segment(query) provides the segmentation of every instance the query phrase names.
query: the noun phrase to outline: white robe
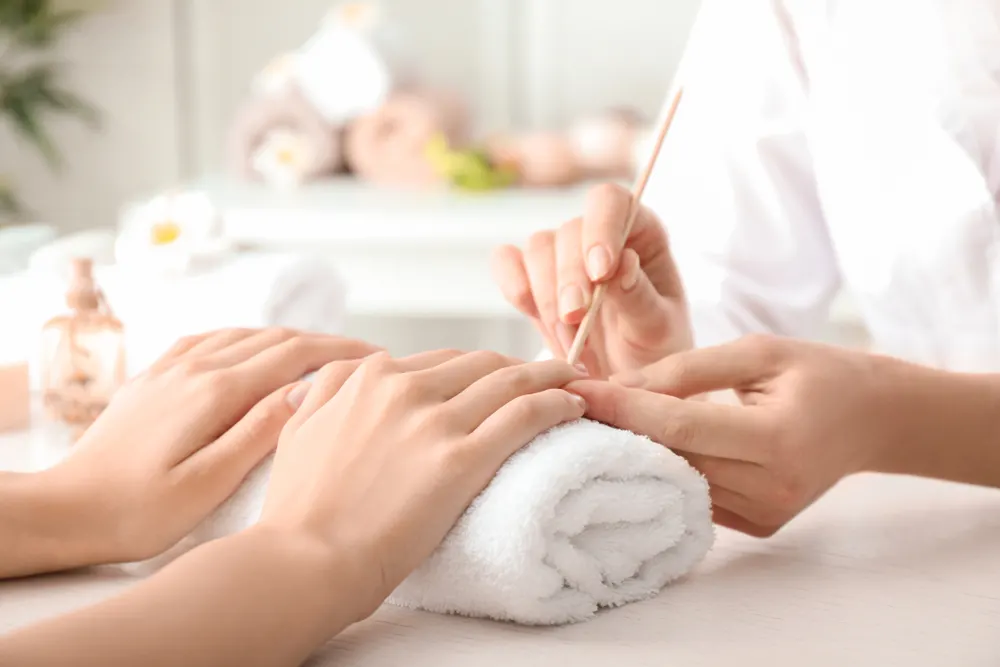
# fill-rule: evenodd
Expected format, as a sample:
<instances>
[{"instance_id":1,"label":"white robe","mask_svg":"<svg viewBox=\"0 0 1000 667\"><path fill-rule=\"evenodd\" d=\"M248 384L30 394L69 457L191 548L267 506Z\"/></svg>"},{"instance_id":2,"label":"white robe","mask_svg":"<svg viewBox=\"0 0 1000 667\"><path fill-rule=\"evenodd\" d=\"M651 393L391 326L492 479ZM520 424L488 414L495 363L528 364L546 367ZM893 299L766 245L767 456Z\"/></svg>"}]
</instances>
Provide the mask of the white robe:
<instances>
[{"instance_id":1,"label":"white robe","mask_svg":"<svg viewBox=\"0 0 1000 667\"><path fill-rule=\"evenodd\" d=\"M846 289L859 308L878 350L927 364L967 371L1000 370L1000 0L706 0L678 76L686 94L644 200L664 221L691 300L697 344L714 344L754 331L810 338L818 333L837 290Z\"/></svg>"}]
</instances>

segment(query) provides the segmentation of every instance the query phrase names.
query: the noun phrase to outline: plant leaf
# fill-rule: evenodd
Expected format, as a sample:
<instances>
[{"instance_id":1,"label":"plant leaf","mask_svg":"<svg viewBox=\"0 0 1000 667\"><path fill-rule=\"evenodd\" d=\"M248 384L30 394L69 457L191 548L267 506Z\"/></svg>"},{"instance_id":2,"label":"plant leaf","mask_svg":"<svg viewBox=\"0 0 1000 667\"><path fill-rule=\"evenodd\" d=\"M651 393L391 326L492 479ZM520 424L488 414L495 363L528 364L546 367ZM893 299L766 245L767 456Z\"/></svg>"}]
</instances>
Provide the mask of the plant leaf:
<instances>
[{"instance_id":1,"label":"plant leaf","mask_svg":"<svg viewBox=\"0 0 1000 667\"><path fill-rule=\"evenodd\" d=\"M0 181L0 224L2 224L2 218L6 217L9 218L22 213L23 208L10 187L7 183Z\"/></svg>"}]
</instances>

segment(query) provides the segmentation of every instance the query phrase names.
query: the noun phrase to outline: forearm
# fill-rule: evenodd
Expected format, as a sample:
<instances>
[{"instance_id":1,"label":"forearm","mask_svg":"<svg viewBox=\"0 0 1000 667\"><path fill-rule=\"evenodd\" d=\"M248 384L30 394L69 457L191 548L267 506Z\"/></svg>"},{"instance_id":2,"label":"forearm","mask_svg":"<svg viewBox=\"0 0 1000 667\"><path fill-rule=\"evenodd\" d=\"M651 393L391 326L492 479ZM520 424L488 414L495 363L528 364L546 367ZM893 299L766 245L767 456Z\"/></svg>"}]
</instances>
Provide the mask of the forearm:
<instances>
[{"instance_id":1,"label":"forearm","mask_svg":"<svg viewBox=\"0 0 1000 667\"><path fill-rule=\"evenodd\" d=\"M886 370L882 378L895 389L885 392L889 397L886 409L893 411L893 418L898 424L872 467L878 471L935 478L980 485L1000 487L1000 375L952 373L891 362L892 368Z\"/></svg>"},{"instance_id":2,"label":"forearm","mask_svg":"<svg viewBox=\"0 0 1000 667\"><path fill-rule=\"evenodd\" d=\"M64 570L91 564L100 559L96 552L97 542L93 526L87 521L79 498L70 487L61 483L52 472L35 473L0 473L0 546L0 579Z\"/></svg>"},{"instance_id":3,"label":"forearm","mask_svg":"<svg viewBox=\"0 0 1000 667\"><path fill-rule=\"evenodd\" d=\"M265 666L299 665L323 642L363 616L372 594L350 557L333 555L325 546L253 528L245 533L208 543L187 554L156 575L117 598L20 631L0 640L0 663L32 667L73 664L79 667L134 664L195 667L220 665Z\"/></svg>"}]
</instances>

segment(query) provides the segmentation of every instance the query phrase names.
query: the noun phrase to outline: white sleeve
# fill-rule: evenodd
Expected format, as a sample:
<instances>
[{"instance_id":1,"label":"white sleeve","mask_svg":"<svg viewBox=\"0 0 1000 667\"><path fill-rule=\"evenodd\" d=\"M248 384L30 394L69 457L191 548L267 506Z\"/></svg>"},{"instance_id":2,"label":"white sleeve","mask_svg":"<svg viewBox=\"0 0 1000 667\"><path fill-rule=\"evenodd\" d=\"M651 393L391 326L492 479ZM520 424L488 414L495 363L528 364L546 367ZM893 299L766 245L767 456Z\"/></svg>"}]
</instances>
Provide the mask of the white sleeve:
<instances>
[{"instance_id":1,"label":"white sleeve","mask_svg":"<svg viewBox=\"0 0 1000 667\"><path fill-rule=\"evenodd\" d=\"M788 21L774 9L781 3L705 0L677 78L685 94L644 198L665 224L691 307L695 338L699 346L716 344L754 331L809 338L817 334L839 285L839 275L820 207L806 133L807 80L798 60L798 43Z\"/></svg>"}]
</instances>

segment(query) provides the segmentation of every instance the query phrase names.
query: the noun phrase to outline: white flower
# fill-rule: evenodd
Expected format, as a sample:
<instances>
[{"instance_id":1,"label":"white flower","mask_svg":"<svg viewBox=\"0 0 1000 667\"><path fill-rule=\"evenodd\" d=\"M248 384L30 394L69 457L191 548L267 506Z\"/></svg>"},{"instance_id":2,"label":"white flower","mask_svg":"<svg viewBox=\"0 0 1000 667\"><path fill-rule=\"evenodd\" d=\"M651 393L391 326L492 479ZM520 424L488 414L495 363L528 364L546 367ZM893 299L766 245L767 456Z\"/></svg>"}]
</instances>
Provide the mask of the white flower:
<instances>
[{"instance_id":1,"label":"white flower","mask_svg":"<svg viewBox=\"0 0 1000 667\"><path fill-rule=\"evenodd\" d=\"M297 187L304 181L307 170L313 156L311 147L302 134L285 129L279 129L268 133L254 153L252 160L253 169L269 184L284 189Z\"/></svg>"},{"instance_id":2,"label":"white flower","mask_svg":"<svg viewBox=\"0 0 1000 667\"><path fill-rule=\"evenodd\" d=\"M278 96L285 93L294 82L295 78L295 63L296 55L288 52L274 59L258 74L253 83L253 92L258 95L265 96Z\"/></svg>"},{"instance_id":3,"label":"white flower","mask_svg":"<svg viewBox=\"0 0 1000 667\"><path fill-rule=\"evenodd\" d=\"M332 125L341 126L361 115L375 111L388 96L394 84L394 74L387 55L380 47L378 35L383 29L381 12L374 4L358 3L338 7L309 41L299 50L293 66L295 80L303 94L318 112Z\"/></svg>"},{"instance_id":4,"label":"white flower","mask_svg":"<svg viewBox=\"0 0 1000 667\"><path fill-rule=\"evenodd\" d=\"M220 236L218 215L210 200L203 192L180 192L161 195L134 209L126 216L116 242L116 261L133 268L158 272L182 273L188 270L193 261L202 256L218 253L225 245Z\"/></svg>"}]
</instances>

